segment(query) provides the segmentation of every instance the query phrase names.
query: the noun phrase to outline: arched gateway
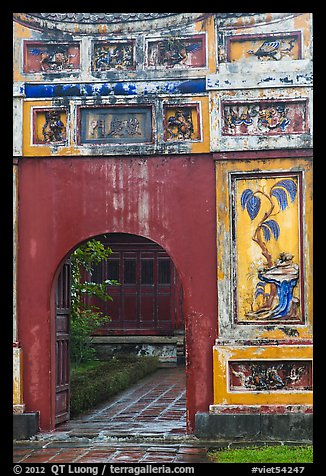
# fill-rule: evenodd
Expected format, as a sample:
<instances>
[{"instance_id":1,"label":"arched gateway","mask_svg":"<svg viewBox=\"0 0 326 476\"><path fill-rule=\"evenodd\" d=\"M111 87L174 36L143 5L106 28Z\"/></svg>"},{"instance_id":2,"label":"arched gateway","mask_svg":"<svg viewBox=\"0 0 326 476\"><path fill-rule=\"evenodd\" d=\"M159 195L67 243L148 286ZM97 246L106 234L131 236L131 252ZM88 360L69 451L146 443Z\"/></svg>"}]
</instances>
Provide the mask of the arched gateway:
<instances>
[{"instance_id":1,"label":"arched gateway","mask_svg":"<svg viewBox=\"0 0 326 476\"><path fill-rule=\"evenodd\" d=\"M182 288L174 263L162 247L147 238L129 234L114 233L95 237L105 245L110 247L113 252L109 260L100 262L94 269L91 277L92 281L100 283L107 279L112 279L120 284L107 288L114 301L95 303L106 315L110 315L111 321L97 330L93 336L93 342L98 354L106 357L117 354L118 349L123 352L157 355L162 362L172 364L184 360L184 326L182 306ZM63 265L55 285L55 390L55 423L59 424L69 419L70 381L69 344L71 301L70 297L71 281L71 266L69 258ZM156 336L155 340L150 338Z\"/></svg>"},{"instance_id":2,"label":"arched gateway","mask_svg":"<svg viewBox=\"0 0 326 476\"><path fill-rule=\"evenodd\" d=\"M56 354L67 355L69 311L69 294L65 286L56 294L62 268L74 249L91 237L107 235L115 249L110 270L100 266L97 277L117 276L124 285L111 291L114 295L112 326L101 329L93 339L99 351L109 352L120 338L127 344L135 336L145 347L155 337L162 342L184 329L187 390L187 431L206 438L246 438L311 439L312 387L312 160L312 13L87 13L14 13L14 320L13 331L15 421L34 422L34 428L26 434L54 429L68 408L69 381L62 370L60 382Z\"/></svg>"}]
</instances>

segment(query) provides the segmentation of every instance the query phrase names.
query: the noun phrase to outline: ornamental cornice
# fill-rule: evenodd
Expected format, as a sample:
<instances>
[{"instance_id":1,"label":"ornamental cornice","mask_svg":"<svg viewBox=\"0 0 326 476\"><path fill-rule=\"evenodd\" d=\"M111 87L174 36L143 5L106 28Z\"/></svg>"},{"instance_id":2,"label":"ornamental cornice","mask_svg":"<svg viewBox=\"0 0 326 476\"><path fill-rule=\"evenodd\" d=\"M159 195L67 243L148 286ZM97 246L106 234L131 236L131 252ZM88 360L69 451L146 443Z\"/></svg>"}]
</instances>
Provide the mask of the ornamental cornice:
<instances>
[{"instance_id":1,"label":"ornamental cornice","mask_svg":"<svg viewBox=\"0 0 326 476\"><path fill-rule=\"evenodd\" d=\"M14 20L33 29L51 32L59 32L79 34L121 34L137 32L154 32L158 30L185 26L213 14L209 13L13 13Z\"/></svg>"}]
</instances>

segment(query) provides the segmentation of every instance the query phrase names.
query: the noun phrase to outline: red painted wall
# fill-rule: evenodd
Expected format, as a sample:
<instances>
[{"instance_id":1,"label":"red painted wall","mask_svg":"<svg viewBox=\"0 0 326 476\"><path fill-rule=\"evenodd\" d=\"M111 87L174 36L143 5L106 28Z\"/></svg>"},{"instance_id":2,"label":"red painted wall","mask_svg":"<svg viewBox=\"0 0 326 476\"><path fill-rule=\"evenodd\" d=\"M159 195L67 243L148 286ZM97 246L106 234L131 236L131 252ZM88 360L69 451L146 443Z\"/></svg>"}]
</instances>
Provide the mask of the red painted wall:
<instances>
[{"instance_id":1,"label":"red painted wall","mask_svg":"<svg viewBox=\"0 0 326 476\"><path fill-rule=\"evenodd\" d=\"M22 159L19 163L19 216L18 301L19 337L24 354L24 401L27 411L40 411L41 431L54 428L54 284L63 261L78 244L90 237L108 232L121 232L142 235L160 244L171 256L179 273L184 292L184 312L186 329L188 432L194 431L194 417L196 412L206 412L213 401L212 350L217 328L216 257L215 216L215 184L214 161L209 154L203 155L161 157L77 158Z\"/></svg>"}]
</instances>

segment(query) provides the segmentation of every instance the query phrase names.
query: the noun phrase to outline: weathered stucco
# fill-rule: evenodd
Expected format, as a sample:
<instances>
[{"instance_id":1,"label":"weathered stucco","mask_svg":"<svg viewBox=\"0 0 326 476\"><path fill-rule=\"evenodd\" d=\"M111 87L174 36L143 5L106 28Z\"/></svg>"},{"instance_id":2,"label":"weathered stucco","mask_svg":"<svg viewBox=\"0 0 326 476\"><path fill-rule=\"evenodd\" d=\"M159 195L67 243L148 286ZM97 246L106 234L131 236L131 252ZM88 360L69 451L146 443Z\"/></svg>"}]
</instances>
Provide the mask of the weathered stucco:
<instances>
[{"instance_id":1,"label":"weathered stucco","mask_svg":"<svg viewBox=\"0 0 326 476\"><path fill-rule=\"evenodd\" d=\"M310 387L312 348L312 150L313 143L312 74L312 13L187 13L153 14L15 13L14 18L14 155L18 164L19 199L13 206L19 213L15 229L14 269L17 273L17 321L14 317L15 367L14 402L26 405L26 411L39 411L41 430L53 429L55 408L54 293L56 281L65 258L83 241L106 232L130 233L146 237L161 245L176 265L184 291L183 311L186 327L187 417L188 431L193 433L196 412L235 412L272 410L278 413L311 410L312 394ZM255 372L263 382L252 388ZM230 390L230 371L235 379Z\"/></svg>"},{"instance_id":2,"label":"weathered stucco","mask_svg":"<svg viewBox=\"0 0 326 476\"><path fill-rule=\"evenodd\" d=\"M54 292L57 275L64 260L78 244L90 237L109 232L122 232L144 236L161 245L171 257L178 271L184 292L183 312L186 325L186 344L188 383L189 387L188 396L189 425L192 429L194 415L198 408L205 411L213 399L212 388L207 382L212 382L212 347L216 337L215 202L214 164L209 155L153 157L145 158L136 157L88 158L45 159L39 160L26 159L21 164L19 195L26 197L20 206L20 229L25 231L20 237L19 256L20 270L18 281L20 316L19 324L21 345L26 351L24 362L25 402L28 411L40 410L41 427L45 429L53 424L53 395L54 361L44 358L39 360L38 355L48 356L53 348ZM207 282L213 283L205 300L201 299L207 289Z\"/></svg>"}]
</instances>

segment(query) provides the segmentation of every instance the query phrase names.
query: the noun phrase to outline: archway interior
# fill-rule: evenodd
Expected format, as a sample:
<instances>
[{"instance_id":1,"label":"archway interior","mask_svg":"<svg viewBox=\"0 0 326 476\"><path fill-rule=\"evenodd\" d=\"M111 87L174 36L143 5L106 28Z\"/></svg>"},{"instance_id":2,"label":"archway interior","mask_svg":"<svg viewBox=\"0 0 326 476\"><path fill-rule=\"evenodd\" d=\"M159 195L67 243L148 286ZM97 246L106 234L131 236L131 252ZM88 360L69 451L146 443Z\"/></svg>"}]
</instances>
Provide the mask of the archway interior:
<instances>
[{"instance_id":1,"label":"archway interior","mask_svg":"<svg viewBox=\"0 0 326 476\"><path fill-rule=\"evenodd\" d=\"M112 254L109 259L98 264L90 276L85 275L85 279L100 283L107 279L116 280L120 285L108 285L108 292L114 300L106 303L87 298L90 303L96 304L103 312L111 317L111 321L97 330L92 336L97 355L101 360L109 359L116 353L130 353L136 355L158 355L162 367L184 364L184 323L182 309L182 287L174 263L166 251L158 244L144 237L122 233L109 233L94 237L112 249ZM70 267L68 258L59 276L56 288L56 425L69 420L70 394L69 333L70 303ZM174 347L166 345L168 339L170 345L175 336Z\"/></svg>"}]
</instances>

